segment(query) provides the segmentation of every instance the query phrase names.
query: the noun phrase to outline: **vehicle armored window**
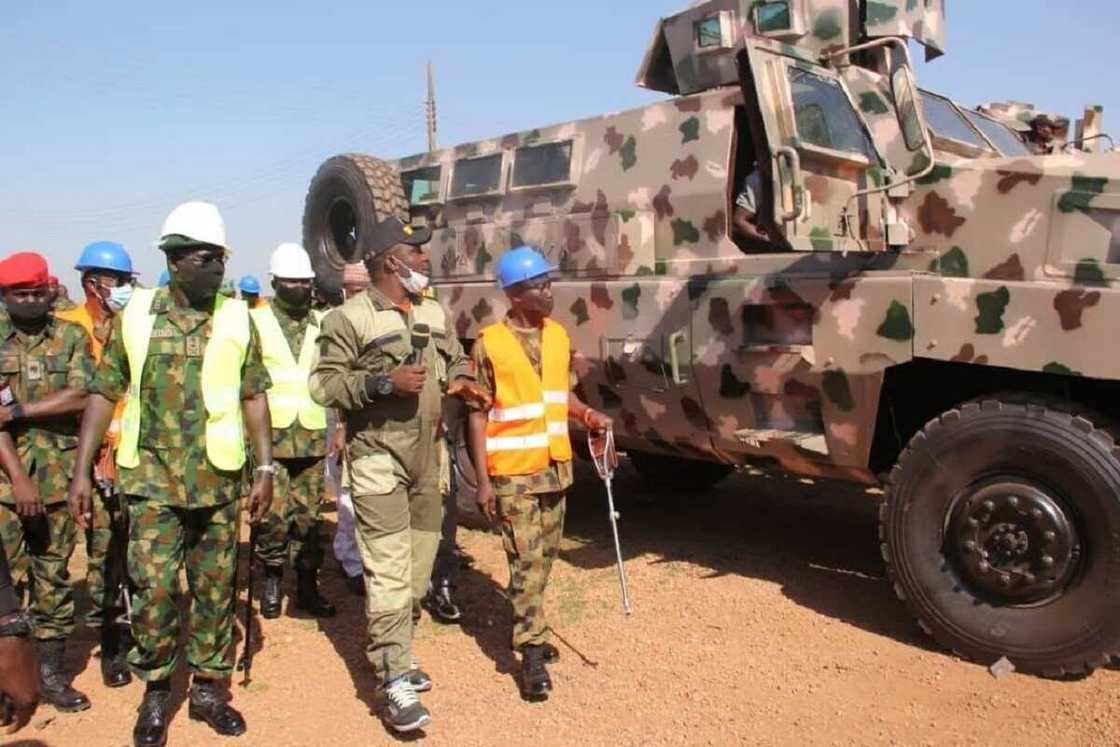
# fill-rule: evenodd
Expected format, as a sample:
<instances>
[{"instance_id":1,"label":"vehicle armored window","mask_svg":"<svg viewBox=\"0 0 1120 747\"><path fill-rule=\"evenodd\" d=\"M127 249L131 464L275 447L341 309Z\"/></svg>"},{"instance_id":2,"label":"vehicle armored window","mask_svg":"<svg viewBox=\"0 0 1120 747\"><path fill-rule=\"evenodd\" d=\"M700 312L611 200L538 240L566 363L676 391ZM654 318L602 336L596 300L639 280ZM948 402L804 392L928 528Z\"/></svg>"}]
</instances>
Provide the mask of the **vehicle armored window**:
<instances>
[{"instance_id":1,"label":"vehicle armored window","mask_svg":"<svg viewBox=\"0 0 1120 747\"><path fill-rule=\"evenodd\" d=\"M513 162L511 188L518 189L557 186L570 186L573 182L572 168L574 145L573 139L564 141L527 145L516 149Z\"/></svg>"},{"instance_id":2,"label":"vehicle armored window","mask_svg":"<svg viewBox=\"0 0 1120 747\"><path fill-rule=\"evenodd\" d=\"M982 151L991 151L992 147L965 119L949 99L922 90L920 93L926 118L933 135L940 140ZM962 155L972 155L970 152Z\"/></svg>"},{"instance_id":3,"label":"vehicle armored window","mask_svg":"<svg viewBox=\"0 0 1120 747\"><path fill-rule=\"evenodd\" d=\"M794 107L797 132L802 144L859 156L870 162L876 162L875 151L861 122L845 91L836 80L812 73L792 65L789 69L789 78Z\"/></svg>"},{"instance_id":4,"label":"vehicle armored window","mask_svg":"<svg viewBox=\"0 0 1120 747\"><path fill-rule=\"evenodd\" d=\"M972 124L978 128L1005 156L1028 156L1032 154L1022 141L1011 129L995 120L974 111L965 111L966 115Z\"/></svg>"},{"instance_id":5,"label":"vehicle armored window","mask_svg":"<svg viewBox=\"0 0 1120 747\"><path fill-rule=\"evenodd\" d=\"M503 154L497 153L491 155L461 159L455 162L452 175L449 197L453 199L496 195L501 193L501 180L503 165Z\"/></svg>"},{"instance_id":6,"label":"vehicle armored window","mask_svg":"<svg viewBox=\"0 0 1120 747\"><path fill-rule=\"evenodd\" d=\"M435 165L401 173L402 186L411 206L417 206L437 203L441 201L441 189L442 167Z\"/></svg>"},{"instance_id":7,"label":"vehicle armored window","mask_svg":"<svg viewBox=\"0 0 1120 747\"><path fill-rule=\"evenodd\" d=\"M769 0L755 3L754 10L754 21L756 32L762 36L785 39L797 38L805 33L804 25L798 12L792 0Z\"/></svg>"}]
</instances>

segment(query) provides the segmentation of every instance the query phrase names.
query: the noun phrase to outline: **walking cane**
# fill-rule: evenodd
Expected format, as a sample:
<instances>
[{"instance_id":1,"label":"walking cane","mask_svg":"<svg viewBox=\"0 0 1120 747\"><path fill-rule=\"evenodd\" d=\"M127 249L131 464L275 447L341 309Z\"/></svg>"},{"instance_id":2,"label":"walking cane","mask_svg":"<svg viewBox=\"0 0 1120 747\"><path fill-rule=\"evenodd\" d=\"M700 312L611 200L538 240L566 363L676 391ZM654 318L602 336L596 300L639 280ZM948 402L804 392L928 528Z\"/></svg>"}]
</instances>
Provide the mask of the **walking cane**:
<instances>
[{"instance_id":1,"label":"walking cane","mask_svg":"<svg viewBox=\"0 0 1120 747\"><path fill-rule=\"evenodd\" d=\"M250 546L247 591L247 601L244 619L244 626L245 630L242 647L242 654L237 666L238 671L244 671L244 676L240 686L247 687L251 681L251 671L253 655L252 638L253 600L255 576L254 572L256 557L257 535L257 524L253 523L251 527L249 542ZM240 543L238 543L238 556L235 560L239 563L240 549ZM236 591L236 581L234 585Z\"/></svg>"},{"instance_id":2,"label":"walking cane","mask_svg":"<svg viewBox=\"0 0 1120 747\"><path fill-rule=\"evenodd\" d=\"M632 614L627 580L620 543L617 520L621 517L615 508L612 484L614 471L617 465L617 456L612 428L608 428L603 436L597 438L589 430L588 435L589 451L599 477L603 480L606 487L609 515L616 555L617 567L621 590L624 614L628 616Z\"/></svg>"}]
</instances>

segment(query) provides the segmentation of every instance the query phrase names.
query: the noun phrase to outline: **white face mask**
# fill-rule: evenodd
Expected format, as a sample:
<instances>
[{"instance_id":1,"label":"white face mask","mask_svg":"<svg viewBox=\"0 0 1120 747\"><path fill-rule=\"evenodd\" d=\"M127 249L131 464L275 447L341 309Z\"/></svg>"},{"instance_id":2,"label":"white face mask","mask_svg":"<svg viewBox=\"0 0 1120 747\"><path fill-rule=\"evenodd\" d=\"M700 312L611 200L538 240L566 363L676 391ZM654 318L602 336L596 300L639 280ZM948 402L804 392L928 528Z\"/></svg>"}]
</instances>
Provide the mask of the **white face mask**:
<instances>
[{"instance_id":1,"label":"white face mask","mask_svg":"<svg viewBox=\"0 0 1120 747\"><path fill-rule=\"evenodd\" d=\"M401 276L398 272L398 275L405 290L414 295L420 295L428 286L430 281L428 276L411 269L409 276Z\"/></svg>"},{"instance_id":2,"label":"white face mask","mask_svg":"<svg viewBox=\"0 0 1120 747\"><path fill-rule=\"evenodd\" d=\"M106 300L106 304L111 311L116 312L123 310L133 295L134 287L130 284L117 287L110 290L110 295Z\"/></svg>"}]
</instances>

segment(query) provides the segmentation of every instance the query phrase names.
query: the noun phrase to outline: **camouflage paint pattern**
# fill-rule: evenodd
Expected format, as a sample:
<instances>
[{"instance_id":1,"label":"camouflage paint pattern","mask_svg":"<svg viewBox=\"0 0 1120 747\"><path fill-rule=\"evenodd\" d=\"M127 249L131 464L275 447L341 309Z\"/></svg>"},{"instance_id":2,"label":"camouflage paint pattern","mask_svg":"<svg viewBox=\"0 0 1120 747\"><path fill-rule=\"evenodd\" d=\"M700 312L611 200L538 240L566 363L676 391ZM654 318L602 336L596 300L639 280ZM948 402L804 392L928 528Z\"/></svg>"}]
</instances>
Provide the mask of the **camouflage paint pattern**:
<instances>
[{"instance_id":1,"label":"camouflage paint pattern","mask_svg":"<svg viewBox=\"0 0 1120 747\"><path fill-rule=\"evenodd\" d=\"M516 493L497 496L499 524L510 570L509 596L513 612L512 647L518 649L525 645L539 645L549 642L551 632L544 611L544 596L552 566L560 551L566 504L565 494L560 493L530 494Z\"/></svg>"},{"instance_id":2,"label":"camouflage paint pattern","mask_svg":"<svg viewBox=\"0 0 1120 747\"><path fill-rule=\"evenodd\" d=\"M76 525L65 503L51 504L39 517L21 518L8 505L0 504L0 537L10 564L13 585L18 589L27 589L29 596L29 608L35 620L35 637L40 640L66 637L73 631L75 617L75 607L68 565L76 545Z\"/></svg>"}]
</instances>

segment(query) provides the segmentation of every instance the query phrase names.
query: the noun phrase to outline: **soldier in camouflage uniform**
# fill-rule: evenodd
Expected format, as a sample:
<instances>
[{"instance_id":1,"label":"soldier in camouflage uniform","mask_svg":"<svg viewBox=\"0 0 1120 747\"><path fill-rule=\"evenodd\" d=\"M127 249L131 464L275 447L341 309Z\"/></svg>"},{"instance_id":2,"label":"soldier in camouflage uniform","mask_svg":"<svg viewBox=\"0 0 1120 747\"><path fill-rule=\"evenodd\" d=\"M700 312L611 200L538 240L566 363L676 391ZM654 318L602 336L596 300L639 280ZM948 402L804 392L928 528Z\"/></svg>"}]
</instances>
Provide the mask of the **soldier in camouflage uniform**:
<instances>
[{"instance_id":1,"label":"soldier in camouflage uniform","mask_svg":"<svg viewBox=\"0 0 1120 747\"><path fill-rule=\"evenodd\" d=\"M564 330L549 318L553 305L549 274L554 268L537 251L523 246L504 255L497 265L498 279L510 302L510 312L504 320L483 330L472 351L477 380L494 402L493 407L471 413L468 438L477 473L479 506L491 521L498 518L510 569L509 595L514 613L512 644L523 655L519 686L525 698L545 698L553 687L545 665L559 655L549 640L551 632L544 614L544 595L553 562L559 553L565 512L565 492L574 479L567 431L568 417L597 432L611 427L611 418L586 406L571 390L575 383L570 367L570 343Z\"/></svg>"},{"instance_id":2,"label":"soldier in camouflage uniform","mask_svg":"<svg viewBox=\"0 0 1120 747\"><path fill-rule=\"evenodd\" d=\"M284 564L290 560L297 573L296 607L317 617L334 617L336 608L319 594L317 577L324 558L320 540L321 508L326 487L325 460L328 452L326 411L311 401L307 388L309 368L323 314L311 309L313 272L309 256L302 247L291 243L279 245L272 255L270 266L275 297L271 303L261 303L250 313L262 342L265 363L274 384L269 396L273 438L273 457L277 464L276 493L271 510L257 531L257 556L265 567L266 577L261 602L262 617L273 619L280 615Z\"/></svg>"},{"instance_id":3,"label":"soldier in camouflage uniform","mask_svg":"<svg viewBox=\"0 0 1120 747\"><path fill-rule=\"evenodd\" d=\"M89 341L81 326L55 318L50 311L50 293L46 260L36 254L20 253L0 262L0 284L11 319L0 331L0 374L6 381L7 391L0 412L0 425L13 436L18 452L17 474L9 474L10 483L0 483L0 536L10 559L16 583L29 586L39 648L43 700L68 713L90 708L88 697L71 687L64 670L65 643L74 626L75 611L68 566L77 539L75 524L65 504L67 480L75 471L74 450L77 443L78 417L86 403L86 389L94 371Z\"/></svg>"},{"instance_id":4,"label":"soldier in camouflage uniform","mask_svg":"<svg viewBox=\"0 0 1120 747\"><path fill-rule=\"evenodd\" d=\"M366 604L369 638L366 652L387 697L386 722L396 732L422 728L430 719L415 693L431 687L431 680L415 666L411 653L412 628L419 615L419 602L426 592L439 539L442 512L439 485L439 424L443 394L477 396L477 387L468 377L470 364L439 303L423 297L431 264L424 246L431 233L412 230L394 216L360 239L372 283L371 287L329 314L324 320L318 359L311 376L311 392L317 403L342 410L346 431L346 457L367 587ZM432 345L416 352L411 340L420 323L429 326Z\"/></svg>"},{"instance_id":5,"label":"soldier in camouflage uniform","mask_svg":"<svg viewBox=\"0 0 1120 747\"><path fill-rule=\"evenodd\" d=\"M127 496L130 525L128 571L134 586L132 627L135 644L128 658L134 674L148 683L133 734L135 744L144 747L166 743L170 678L178 665L179 612L176 603L180 570L186 569L190 600L190 628L185 657L194 674L189 699L189 716L207 722L220 735L235 736L247 731L243 717L229 705L225 685L232 673L236 591L236 563L247 434L257 464L249 499L252 522L267 513L272 493L271 435L266 393L271 381L261 359L260 344L243 302L218 296L227 254L224 224L214 205L187 202L174 210L164 224L160 246L166 255L172 283L170 289L138 290L115 325L94 382L82 425L78 459L80 470L70 488L71 509L83 524L88 521L91 487L88 472L112 415L115 403L127 395L118 458L120 490Z\"/></svg>"}]
</instances>

